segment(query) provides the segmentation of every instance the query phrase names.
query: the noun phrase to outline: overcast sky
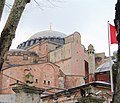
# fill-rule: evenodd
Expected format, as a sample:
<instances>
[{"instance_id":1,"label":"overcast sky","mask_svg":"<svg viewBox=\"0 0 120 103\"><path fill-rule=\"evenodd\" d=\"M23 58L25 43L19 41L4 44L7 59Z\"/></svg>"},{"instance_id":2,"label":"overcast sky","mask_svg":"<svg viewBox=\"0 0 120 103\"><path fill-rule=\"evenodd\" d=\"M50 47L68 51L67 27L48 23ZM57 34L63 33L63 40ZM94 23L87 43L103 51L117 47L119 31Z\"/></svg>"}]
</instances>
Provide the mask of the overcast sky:
<instances>
[{"instance_id":1,"label":"overcast sky","mask_svg":"<svg viewBox=\"0 0 120 103\"><path fill-rule=\"evenodd\" d=\"M39 3L39 7L34 0L32 0L32 2L31 3L27 5L21 19L16 32L16 36L12 44L11 49L12 49L16 48L19 44L28 39L34 34L41 31L48 30L51 22L52 26L52 30L61 32L67 35L69 35L75 32L76 31L80 33L81 35L82 44L87 48L89 44L93 44L96 53L103 52L105 52L108 57L109 52L108 47L108 32L107 21L109 20L112 25L114 25L113 21L115 17L115 5L117 1L118 0L58 0L57 2L53 2L56 0L35 0ZM4 26L6 20L9 13L10 9L6 6L4 10L4 14L1 21L0 26L0 32ZM117 44L113 44L112 46L111 44L111 55L113 51L117 50ZM7 0L7 5L11 4L14 0ZM51 3L47 1L49 1L54 1Z\"/></svg>"}]
</instances>

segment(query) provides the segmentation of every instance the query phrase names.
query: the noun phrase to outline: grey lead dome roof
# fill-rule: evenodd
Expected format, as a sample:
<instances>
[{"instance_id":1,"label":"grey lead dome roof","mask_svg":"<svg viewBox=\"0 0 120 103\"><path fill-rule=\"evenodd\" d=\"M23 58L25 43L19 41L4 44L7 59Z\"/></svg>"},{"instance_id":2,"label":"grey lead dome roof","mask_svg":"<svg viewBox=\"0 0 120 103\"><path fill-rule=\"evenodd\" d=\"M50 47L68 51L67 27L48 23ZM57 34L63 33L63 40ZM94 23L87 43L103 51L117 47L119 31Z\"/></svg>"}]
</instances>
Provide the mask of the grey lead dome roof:
<instances>
[{"instance_id":1,"label":"grey lead dome roof","mask_svg":"<svg viewBox=\"0 0 120 103\"><path fill-rule=\"evenodd\" d=\"M38 38L42 37L40 38L48 37L46 38L51 37L59 37L63 38L67 36L63 33L57 31L53 31L47 30L45 31L39 32L30 37L29 40L37 38Z\"/></svg>"},{"instance_id":2,"label":"grey lead dome roof","mask_svg":"<svg viewBox=\"0 0 120 103\"><path fill-rule=\"evenodd\" d=\"M64 43L64 38L67 36L65 34L57 31L46 30L46 31L39 32L30 37L28 40L22 43L17 46L18 49L25 49L37 43L41 42L46 41L46 40L51 41L55 43L59 43L61 45L65 44Z\"/></svg>"}]
</instances>

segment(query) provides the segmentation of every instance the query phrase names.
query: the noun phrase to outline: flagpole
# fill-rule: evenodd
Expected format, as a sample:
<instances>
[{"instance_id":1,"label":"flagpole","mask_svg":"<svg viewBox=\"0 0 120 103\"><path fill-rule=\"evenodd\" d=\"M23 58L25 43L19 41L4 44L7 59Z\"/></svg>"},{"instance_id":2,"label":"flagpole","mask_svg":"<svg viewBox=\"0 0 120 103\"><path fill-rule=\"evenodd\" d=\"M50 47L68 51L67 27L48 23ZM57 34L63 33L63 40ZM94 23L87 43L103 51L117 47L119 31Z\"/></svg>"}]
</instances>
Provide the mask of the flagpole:
<instances>
[{"instance_id":1,"label":"flagpole","mask_svg":"<svg viewBox=\"0 0 120 103\"><path fill-rule=\"evenodd\" d=\"M110 32L109 25L110 25L108 20L108 40L109 52L110 64L110 77L111 83L111 87L112 97L113 95L113 91L114 93L113 88L113 77L112 70L111 57L111 52L110 43L111 45L110 40Z\"/></svg>"}]
</instances>

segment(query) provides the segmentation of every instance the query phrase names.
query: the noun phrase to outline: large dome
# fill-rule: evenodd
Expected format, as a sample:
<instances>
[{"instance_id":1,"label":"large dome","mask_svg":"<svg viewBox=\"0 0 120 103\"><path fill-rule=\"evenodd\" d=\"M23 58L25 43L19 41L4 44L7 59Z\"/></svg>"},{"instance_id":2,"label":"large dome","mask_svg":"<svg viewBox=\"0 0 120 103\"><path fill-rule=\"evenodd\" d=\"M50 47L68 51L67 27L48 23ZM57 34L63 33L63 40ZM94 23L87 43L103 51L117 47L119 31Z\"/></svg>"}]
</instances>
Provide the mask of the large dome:
<instances>
[{"instance_id":1,"label":"large dome","mask_svg":"<svg viewBox=\"0 0 120 103\"><path fill-rule=\"evenodd\" d=\"M58 38L56 37L64 38L66 35L63 33L57 31L53 31L47 30L45 31L39 32L30 37L29 40L38 38L42 38L46 37L47 38L51 37L55 37Z\"/></svg>"},{"instance_id":2,"label":"large dome","mask_svg":"<svg viewBox=\"0 0 120 103\"><path fill-rule=\"evenodd\" d=\"M67 36L65 34L57 31L46 30L48 31L45 31L39 32L30 37L27 41L24 42L17 46L19 47L16 48L21 49L25 49L37 43L38 43L48 40L46 41L51 41L58 44L63 45L64 43L64 38Z\"/></svg>"}]
</instances>

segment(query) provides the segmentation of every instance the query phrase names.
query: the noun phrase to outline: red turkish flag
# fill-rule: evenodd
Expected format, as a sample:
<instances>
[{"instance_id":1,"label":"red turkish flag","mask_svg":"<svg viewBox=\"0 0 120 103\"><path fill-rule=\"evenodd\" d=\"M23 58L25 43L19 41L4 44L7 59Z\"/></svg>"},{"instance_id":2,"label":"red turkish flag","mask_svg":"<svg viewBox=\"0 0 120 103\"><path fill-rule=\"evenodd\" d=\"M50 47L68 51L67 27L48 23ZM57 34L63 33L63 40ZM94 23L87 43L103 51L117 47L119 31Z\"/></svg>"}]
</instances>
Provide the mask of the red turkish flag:
<instances>
[{"instance_id":1,"label":"red turkish flag","mask_svg":"<svg viewBox=\"0 0 120 103\"><path fill-rule=\"evenodd\" d=\"M111 44L118 44L118 42L116 38L116 31L115 26L114 26L110 24L110 38Z\"/></svg>"}]
</instances>

